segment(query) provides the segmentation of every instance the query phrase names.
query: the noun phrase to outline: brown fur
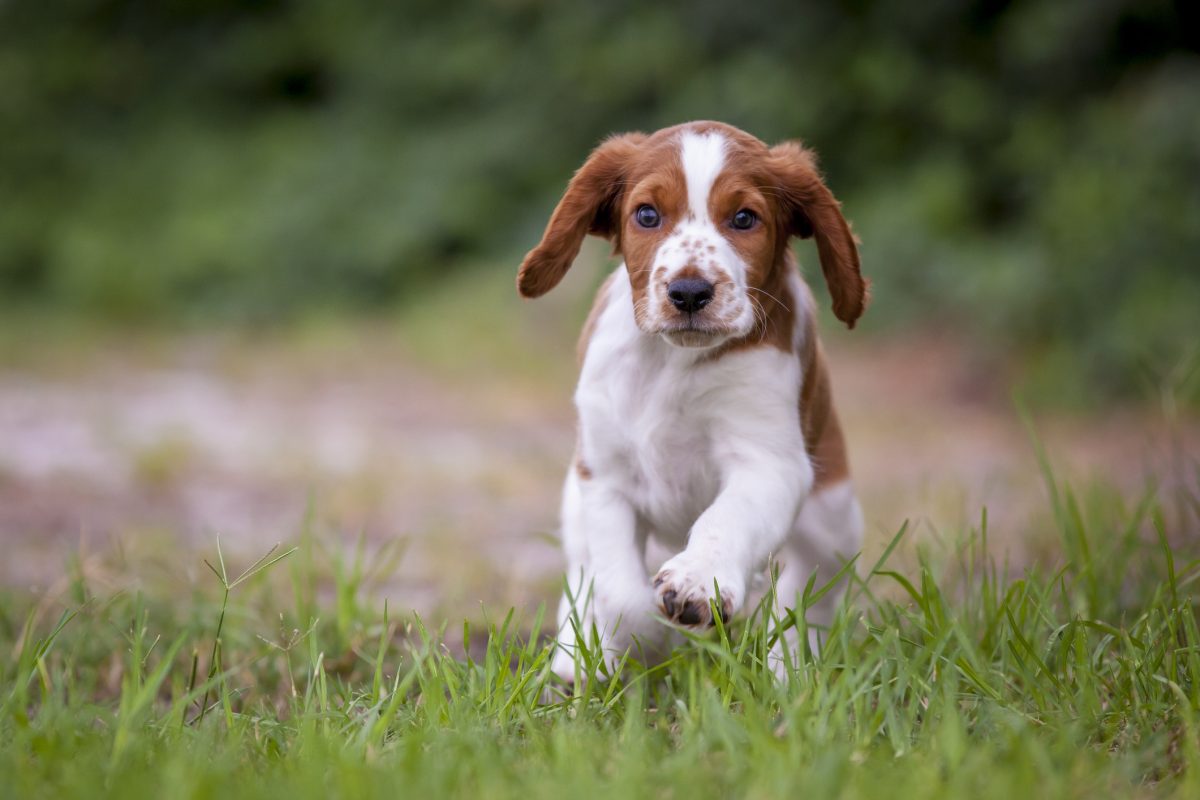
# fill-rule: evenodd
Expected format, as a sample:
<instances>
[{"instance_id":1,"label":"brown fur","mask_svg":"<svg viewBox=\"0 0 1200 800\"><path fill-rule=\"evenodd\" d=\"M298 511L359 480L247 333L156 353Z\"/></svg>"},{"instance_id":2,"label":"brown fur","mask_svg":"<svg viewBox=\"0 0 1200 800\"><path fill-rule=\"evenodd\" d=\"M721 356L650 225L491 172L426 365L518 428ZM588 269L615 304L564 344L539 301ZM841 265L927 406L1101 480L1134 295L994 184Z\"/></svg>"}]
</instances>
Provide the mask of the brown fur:
<instances>
[{"instance_id":1,"label":"brown fur","mask_svg":"<svg viewBox=\"0 0 1200 800\"><path fill-rule=\"evenodd\" d=\"M800 356L803 373L800 401L801 425L807 451L814 469L814 492L844 480L849 476L849 465L844 438L833 401L832 386L823 349L817 335L814 313L808 313Z\"/></svg>"},{"instance_id":2,"label":"brown fur","mask_svg":"<svg viewBox=\"0 0 1200 800\"><path fill-rule=\"evenodd\" d=\"M525 258L518 273L517 286L522 296L531 298L541 296L558 284L578 254L584 238L589 233L607 238L613 238L619 200L624 188L626 171L639 151L639 146L645 137L640 134L633 133L611 137L599 146L576 173L550 219L541 241Z\"/></svg>"},{"instance_id":3,"label":"brown fur","mask_svg":"<svg viewBox=\"0 0 1200 800\"><path fill-rule=\"evenodd\" d=\"M780 196L780 210L791 233L802 238L815 237L823 273L831 295L834 314L851 329L865 309L869 296L869 283L862 278L856 240L840 210L840 205L821 179L816 167L815 155L797 142L786 142L771 149L769 159Z\"/></svg>"}]
</instances>

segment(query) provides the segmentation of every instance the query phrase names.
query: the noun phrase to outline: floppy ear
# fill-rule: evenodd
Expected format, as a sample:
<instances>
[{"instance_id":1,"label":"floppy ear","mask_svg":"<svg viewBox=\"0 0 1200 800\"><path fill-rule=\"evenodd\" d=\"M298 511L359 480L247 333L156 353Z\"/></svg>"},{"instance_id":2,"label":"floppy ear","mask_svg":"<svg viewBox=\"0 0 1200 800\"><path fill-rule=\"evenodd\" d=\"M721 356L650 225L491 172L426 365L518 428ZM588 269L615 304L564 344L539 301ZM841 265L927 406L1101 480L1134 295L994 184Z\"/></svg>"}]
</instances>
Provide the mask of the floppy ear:
<instances>
[{"instance_id":1,"label":"floppy ear","mask_svg":"<svg viewBox=\"0 0 1200 800\"><path fill-rule=\"evenodd\" d=\"M589 233L612 240L619 235L620 221L617 217L627 169L645 136L637 132L610 137L594 150L572 179L551 217L540 243L527 254L519 270L516 286L523 297L532 298L541 296L558 284L578 254L585 236Z\"/></svg>"},{"instance_id":2,"label":"floppy ear","mask_svg":"<svg viewBox=\"0 0 1200 800\"><path fill-rule=\"evenodd\" d=\"M851 329L862 314L868 300L869 282L862 278L856 240L840 210L840 205L822 180L817 169L814 154L797 142L785 142L770 149L770 157L785 215L784 224L792 235L802 238L815 237L821 266L831 296L834 314Z\"/></svg>"}]
</instances>

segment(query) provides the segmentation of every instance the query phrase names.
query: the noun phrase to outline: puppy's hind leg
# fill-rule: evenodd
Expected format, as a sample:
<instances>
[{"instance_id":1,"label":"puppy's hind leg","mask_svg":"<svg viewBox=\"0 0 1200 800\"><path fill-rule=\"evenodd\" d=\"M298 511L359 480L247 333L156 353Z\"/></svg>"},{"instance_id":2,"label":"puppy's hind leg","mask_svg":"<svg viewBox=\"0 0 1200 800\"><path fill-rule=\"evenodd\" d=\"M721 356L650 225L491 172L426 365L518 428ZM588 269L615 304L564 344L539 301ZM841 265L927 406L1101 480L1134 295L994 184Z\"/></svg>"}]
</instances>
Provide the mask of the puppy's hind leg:
<instances>
[{"instance_id":1,"label":"puppy's hind leg","mask_svg":"<svg viewBox=\"0 0 1200 800\"><path fill-rule=\"evenodd\" d=\"M849 480L816 489L804 502L791 533L776 557L781 566L776 586L774 611L779 619L785 620L790 612L802 608L804 589L815 572L814 589L823 588L861 548L864 524L861 510ZM845 593L847 581L844 576L837 585L807 609L805 616L808 626L808 642L811 652L818 653L824 632L828 628ZM770 654L770 663L777 675L784 678L788 663L797 664L800 634L795 627L785 632ZM784 656L784 649L788 650L788 660Z\"/></svg>"}]
</instances>

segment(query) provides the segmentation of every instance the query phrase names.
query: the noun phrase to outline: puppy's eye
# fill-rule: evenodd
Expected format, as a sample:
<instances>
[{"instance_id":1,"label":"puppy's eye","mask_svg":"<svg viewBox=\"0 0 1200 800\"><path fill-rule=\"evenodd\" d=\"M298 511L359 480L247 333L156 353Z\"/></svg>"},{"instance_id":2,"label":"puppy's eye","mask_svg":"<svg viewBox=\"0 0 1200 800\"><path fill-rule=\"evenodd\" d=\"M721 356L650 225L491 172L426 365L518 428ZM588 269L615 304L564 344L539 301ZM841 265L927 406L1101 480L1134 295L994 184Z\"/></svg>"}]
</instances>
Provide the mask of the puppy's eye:
<instances>
[{"instance_id":1,"label":"puppy's eye","mask_svg":"<svg viewBox=\"0 0 1200 800\"><path fill-rule=\"evenodd\" d=\"M657 210L649 205L642 205L635 211L635 217L638 224L644 228L657 228L661 222L661 218Z\"/></svg>"},{"instance_id":2,"label":"puppy's eye","mask_svg":"<svg viewBox=\"0 0 1200 800\"><path fill-rule=\"evenodd\" d=\"M739 230L747 230L753 227L759 219L752 211L746 209L741 209L733 217L731 221L732 227Z\"/></svg>"}]
</instances>

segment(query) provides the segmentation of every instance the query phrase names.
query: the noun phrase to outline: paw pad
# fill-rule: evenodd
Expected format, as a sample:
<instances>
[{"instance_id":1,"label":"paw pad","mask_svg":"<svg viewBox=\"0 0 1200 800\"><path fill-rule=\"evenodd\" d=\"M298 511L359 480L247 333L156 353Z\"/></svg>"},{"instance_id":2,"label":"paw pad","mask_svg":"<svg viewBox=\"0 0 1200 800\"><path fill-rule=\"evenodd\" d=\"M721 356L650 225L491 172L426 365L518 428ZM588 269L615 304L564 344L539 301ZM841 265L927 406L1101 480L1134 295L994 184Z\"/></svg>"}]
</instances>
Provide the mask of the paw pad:
<instances>
[{"instance_id":1,"label":"paw pad","mask_svg":"<svg viewBox=\"0 0 1200 800\"><path fill-rule=\"evenodd\" d=\"M710 591L704 591L698 583L690 590L678 588L678 583L670 572L661 572L655 578L653 584L656 591L659 608L667 619L680 625L690 627L707 627L715 625L710 598ZM732 615L732 598L729 592L722 590L718 612L723 623L728 621Z\"/></svg>"}]
</instances>

